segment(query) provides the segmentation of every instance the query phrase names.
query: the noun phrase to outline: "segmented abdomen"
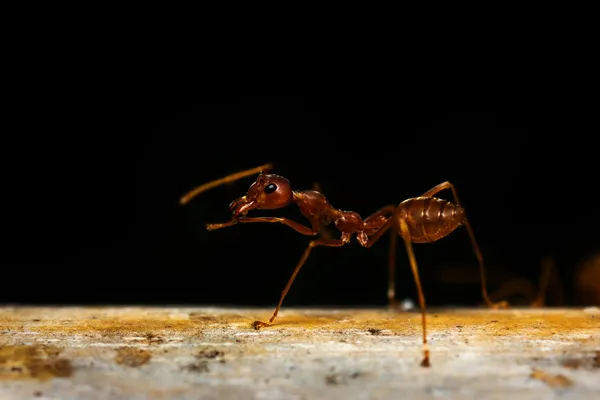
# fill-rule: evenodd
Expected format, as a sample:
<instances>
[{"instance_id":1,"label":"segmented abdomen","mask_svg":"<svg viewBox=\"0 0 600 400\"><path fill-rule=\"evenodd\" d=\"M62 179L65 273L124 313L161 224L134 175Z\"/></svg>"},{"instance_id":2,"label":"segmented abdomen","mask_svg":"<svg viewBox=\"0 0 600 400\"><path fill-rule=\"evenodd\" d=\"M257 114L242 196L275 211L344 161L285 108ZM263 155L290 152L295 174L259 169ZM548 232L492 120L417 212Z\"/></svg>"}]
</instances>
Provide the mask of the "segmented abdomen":
<instances>
[{"instance_id":1,"label":"segmented abdomen","mask_svg":"<svg viewBox=\"0 0 600 400\"><path fill-rule=\"evenodd\" d=\"M410 233L412 242L417 243L424 243L433 242L446 236L456 229L465 220L465 214L462 208L448 201L433 197L418 197L405 200L396 209L396 218L403 218L407 223Z\"/></svg>"}]
</instances>

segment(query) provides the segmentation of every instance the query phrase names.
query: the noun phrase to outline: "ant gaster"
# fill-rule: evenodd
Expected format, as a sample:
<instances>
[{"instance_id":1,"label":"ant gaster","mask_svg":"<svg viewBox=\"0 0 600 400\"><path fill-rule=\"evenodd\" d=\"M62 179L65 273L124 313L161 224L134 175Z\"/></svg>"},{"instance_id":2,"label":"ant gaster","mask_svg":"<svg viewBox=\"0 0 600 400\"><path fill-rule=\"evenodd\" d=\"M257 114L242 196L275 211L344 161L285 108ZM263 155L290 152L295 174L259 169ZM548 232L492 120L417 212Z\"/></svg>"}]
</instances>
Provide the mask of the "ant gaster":
<instances>
[{"instance_id":1,"label":"ant gaster","mask_svg":"<svg viewBox=\"0 0 600 400\"><path fill-rule=\"evenodd\" d=\"M483 297L488 306L495 308L505 308L509 305L505 302L493 303L488 296L484 271L483 259L472 230L460 203L454 186L449 182L444 182L434 187L418 197L408 199L397 205L387 205L363 220L357 212L343 211L332 207L323 194L315 190L297 191L292 190L290 182L282 176L263 173L273 168L270 163L262 166L236 173L198 187L181 198L180 203L185 204L198 194L216 186L258 173L257 179L250 187L245 195L233 201L229 206L232 216L231 220L223 223L207 224L208 231L231 226L240 223L280 223L290 227L303 235L316 236L323 226L333 223L341 233L340 239L318 238L311 241L294 270L280 297L279 303L268 322L255 321L252 326L257 329L270 325L276 318L283 301L300 269L306 261L312 249L317 246L340 247L350 242L354 234L361 246L369 248L388 230L392 229L390 253L388 295L389 305L395 305L395 262L396 232L404 239L409 260L417 288L422 318L423 349L424 355L421 365L426 368L430 365L426 331L426 304L422 289L412 243L431 243L447 236L461 225L465 226L470 236L475 253L479 262ZM278 209L293 203L297 204L302 214L310 221L310 227L286 218L272 217L247 217L248 212L254 209ZM445 189L452 190L456 204L432 196Z\"/></svg>"}]
</instances>

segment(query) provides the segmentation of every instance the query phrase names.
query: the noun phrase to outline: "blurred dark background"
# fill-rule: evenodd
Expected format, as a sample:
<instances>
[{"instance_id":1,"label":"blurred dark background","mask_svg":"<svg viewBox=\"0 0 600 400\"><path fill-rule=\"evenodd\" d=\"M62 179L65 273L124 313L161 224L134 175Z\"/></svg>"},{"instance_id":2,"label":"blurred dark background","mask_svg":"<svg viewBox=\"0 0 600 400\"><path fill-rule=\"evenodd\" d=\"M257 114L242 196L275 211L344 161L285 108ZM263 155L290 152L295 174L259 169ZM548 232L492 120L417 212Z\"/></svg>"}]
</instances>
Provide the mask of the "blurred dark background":
<instances>
[{"instance_id":1,"label":"blurred dark background","mask_svg":"<svg viewBox=\"0 0 600 400\"><path fill-rule=\"evenodd\" d=\"M227 204L245 193L253 177L205 193L183 208L178 203L180 196L201 183L268 162L298 190L309 189L317 182L334 207L358 212L365 217L382 206L419 195L446 179L454 183L469 216L489 270L491 293L513 279L524 279L537 287L543 259L551 257L562 294L554 297L555 304L573 304L578 266L600 248L598 186L597 116L573 110L470 112L457 112L411 107L390 98L309 96L301 97L200 97L185 101L161 93L138 95L114 94L107 99L83 95L65 100L23 104L18 128L5 129L3 141L4 199L1 303L119 304L274 305L309 239L280 224L240 225L208 233L204 224L228 220ZM316 248L297 278L284 306L386 305L388 241L386 237L371 249L362 248L356 241L342 248ZM466 230L460 229L437 243L414 245L428 304L481 304L477 263ZM397 258L397 297L415 299L415 286L401 241ZM287 210L256 212L255 215L286 215L301 222L305 221L293 204ZM438 195L452 201L450 191Z\"/></svg>"}]
</instances>

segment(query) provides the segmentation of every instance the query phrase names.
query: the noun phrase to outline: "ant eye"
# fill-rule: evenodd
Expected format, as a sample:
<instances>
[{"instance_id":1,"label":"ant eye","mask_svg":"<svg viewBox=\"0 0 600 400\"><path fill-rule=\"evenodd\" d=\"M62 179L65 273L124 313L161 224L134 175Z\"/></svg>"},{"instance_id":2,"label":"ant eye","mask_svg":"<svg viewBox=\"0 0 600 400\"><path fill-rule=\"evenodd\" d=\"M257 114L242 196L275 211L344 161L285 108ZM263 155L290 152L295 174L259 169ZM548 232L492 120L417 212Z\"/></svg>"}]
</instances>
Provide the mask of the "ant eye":
<instances>
[{"instance_id":1,"label":"ant eye","mask_svg":"<svg viewBox=\"0 0 600 400\"><path fill-rule=\"evenodd\" d=\"M277 190L277 186L275 184L271 183L272 184L267 185L264 190L265 193L268 194L275 192Z\"/></svg>"}]
</instances>

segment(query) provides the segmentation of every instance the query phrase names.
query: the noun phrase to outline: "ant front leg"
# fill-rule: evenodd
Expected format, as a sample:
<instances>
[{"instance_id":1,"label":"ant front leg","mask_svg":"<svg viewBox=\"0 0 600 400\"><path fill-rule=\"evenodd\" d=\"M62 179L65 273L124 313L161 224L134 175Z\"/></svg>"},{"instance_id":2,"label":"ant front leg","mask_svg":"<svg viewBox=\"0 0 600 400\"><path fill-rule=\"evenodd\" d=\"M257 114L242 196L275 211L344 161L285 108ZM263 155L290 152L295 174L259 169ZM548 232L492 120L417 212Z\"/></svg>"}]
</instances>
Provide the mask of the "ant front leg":
<instances>
[{"instance_id":1,"label":"ant front leg","mask_svg":"<svg viewBox=\"0 0 600 400\"><path fill-rule=\"evenodd\" d=\"M225 223L211 224L206 225L207 230L214 230L227 227L234 225L238 223L281 223L290 227L296 231L304 235L310 236L314 236L319 232L312 229L292 220L286 218L272 217L256 217L252 218L248 217L242 217L237 219L233 219Z\"/></svg>"},{"instance_id":2,"label":"ant front leg","mask_svg":"<svg viewBox=\"0 0 600 400\"><path fill-rule=\"evenodd\" d=\"M340 247L347 243L346 237L340 240L330 239L320 239L311 241L294 270L293 273L282 292L279 302L273 314L267 323L259 321L255 321L251 326L258 330L263 327L269 326L274 320L276 318L284 299L297 275L309 256L312 248L319 246L336 247Z\"/></svg>"},{"instance_id":3,"label":"ant front leg","mask_svg":"<svg viewBox=\"0 0 600 400\"><path fill-rule=\"evenodd\" d=\"M263 327L270 325L276 317L279 311L284 299L297 275L309 256L313 247L321 246L336 247L340 247L347 243L350 239L349 235L343 235L342 240L328 239L324 239L314 240L310 242L301 259L294 270L294 271L282 293L278 304L273 314L267 323L259 321L253 322L252 326L257 330ZM256 217L252 218L242 217L241 218L218 224L207 224L207 230L213 230L230 226L239 223L281 223L290 227L300 233L309 236L313 236L319 233L319 224L314 222L312 228L307 227L294 221L285 218L271 217Z\"/></svg>"},{"instance_id":4,"label":"ant front leg","mask_svg":"<svg viewBox=\"0 0 600 400\"><path fill-rule=\"evenodd\" d=\"M481 281L482 291L482 295L487 305L494 309L504 309L509 307L509 303L506 301L502 301L495 303L490 299L487 291L487 287L483 257L477 242L469 221L467 217L465 217L464 224L470 237L474 251L479 263ZM456 189L450 182L446 181L436 186L423 194L422 197L431 197L443 190L448 189L452 191L456 204L462 208Z\"/></svg>"}]
</instances>

